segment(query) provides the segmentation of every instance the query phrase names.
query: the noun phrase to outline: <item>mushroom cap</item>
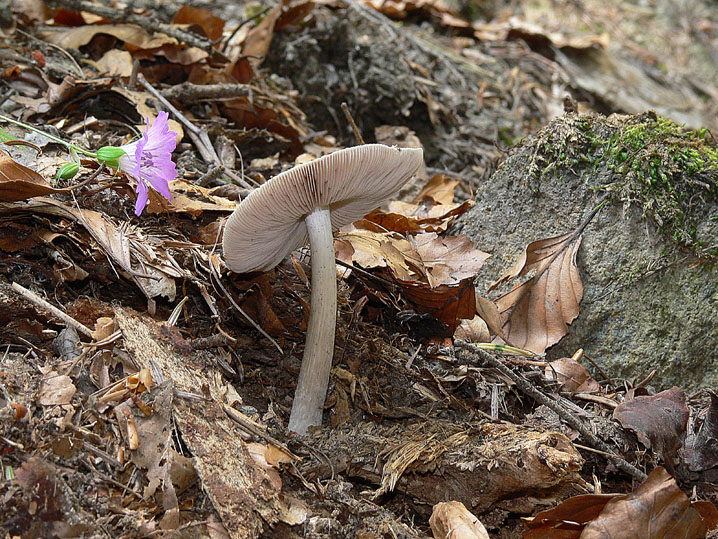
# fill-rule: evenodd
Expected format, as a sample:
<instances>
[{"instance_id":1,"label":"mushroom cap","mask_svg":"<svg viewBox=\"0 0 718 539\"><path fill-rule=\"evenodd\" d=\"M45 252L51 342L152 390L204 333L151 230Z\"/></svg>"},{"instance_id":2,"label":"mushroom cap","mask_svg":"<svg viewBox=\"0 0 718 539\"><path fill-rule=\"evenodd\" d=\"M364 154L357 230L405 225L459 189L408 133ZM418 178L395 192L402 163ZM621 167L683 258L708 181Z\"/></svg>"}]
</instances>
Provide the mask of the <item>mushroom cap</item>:
<instances>
[{"instance_id":1,"label":"mushroom cap","mask_svg":"<svg viewBox=\"0 0 718 539\"><path fill-rule=\"evenodd\" d=\"M423 162L423 150L415 148L399 148L378 144L369 144L340 150L292 168L276 176L249 194L237 207L226 223L223 239L224 258L228 268L237 273L268 270L280 263L285 256L308 242L308 233L304 220L308 214L320 207L329 207L333 230L362 218L394 194L417 170Z\"/></svg>"}]
</instances>

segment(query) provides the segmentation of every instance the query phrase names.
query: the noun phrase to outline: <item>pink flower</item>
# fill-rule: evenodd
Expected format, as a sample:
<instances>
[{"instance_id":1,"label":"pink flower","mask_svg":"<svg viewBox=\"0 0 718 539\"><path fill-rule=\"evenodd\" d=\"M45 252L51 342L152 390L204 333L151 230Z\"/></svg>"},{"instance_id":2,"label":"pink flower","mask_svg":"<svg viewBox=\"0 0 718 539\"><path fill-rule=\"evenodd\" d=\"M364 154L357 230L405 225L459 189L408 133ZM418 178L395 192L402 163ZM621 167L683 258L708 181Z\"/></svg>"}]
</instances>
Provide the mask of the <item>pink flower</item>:
<instances>
[{"instance_id":1,"label":"pink flower","mask_svg":"<svg viewBox=\"0 0 718 539\"><path fill-rule=\"evenodd\" d=\"M172 160L171 155L176 146L176 132L170 131L167 122L169 113L161 111L150 128L148 118L147 123L148 127L141 138L132 143L119 147L126 153L118 158L118 168L135 178L138 183L135 210L136 215L140 216L148 200L148 184L167 199L171 201L171 194L168 183L176 178L177 173L175 164Z\"/></svg>"}]
</instances>

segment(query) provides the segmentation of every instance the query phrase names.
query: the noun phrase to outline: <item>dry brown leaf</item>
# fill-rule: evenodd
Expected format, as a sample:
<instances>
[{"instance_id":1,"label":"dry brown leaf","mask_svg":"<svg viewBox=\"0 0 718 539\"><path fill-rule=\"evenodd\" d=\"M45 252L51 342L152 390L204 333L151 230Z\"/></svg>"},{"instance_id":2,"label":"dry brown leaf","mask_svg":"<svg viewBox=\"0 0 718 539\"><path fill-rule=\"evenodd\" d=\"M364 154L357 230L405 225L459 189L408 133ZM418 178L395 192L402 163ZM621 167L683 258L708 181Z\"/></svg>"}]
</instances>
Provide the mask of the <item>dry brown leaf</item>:
<instances>
[{"instance_id":1,"label":"dry brown leaf","mask_svg":"<svg viewBox=\"0 0 718 539\"><path fill-rule=\"evenodd\" d=\"M705 537L706 531L712 529L718 521L718 509L709 502L690 502L687 496L680 490L675 481L662 467L657 467L634 492L626 495L604 494L575 496L563 502L555 508L538 513L533 519L527 521L523 539L602 539L610 537L631 537L646 539L691 539Z\"/></svg>"},{"instance_id":2,"label":"dry brown leaf","mask_svg":"<svg viewBox=\"0 0 718 539\"><path fill-rule=\"evenodd\" d=\"M429 521L432 532L435 539L489 539L489 536L485 528L478 518L473 515L461 502L455 501L448 502L440 502L433 507L432 514Z\"/></svg>"},{"instance_id":3,"label":"dry brown leaf","mask_svg":"<svg viewBox=\"0 0 718 539\"><path fill-rule=\"evenodd\" d=\"M430 314L442 322L449 329L449 335L453 334L462 319L472 319L476 314L475 290L472 278L468 278L455 285L441 285L432 289L427 283L415 282L397 281L405 298L413 304L418 312Z\"/></svg>"},{"instance_id":4,"label":"dry brown leaf","mask_svg":"<svg viewBox=\"0 0 718 539\"><path fill-rule=\"evenodd\" d=\"M613 411L613 418L621 423L623 427L634 431L642 443L662 455L668 464L683 443L689 416L685 393L677 386L652 396L640 396L622 403Z\"/></svg>"},{"instance_id":5,"label":"dry brown leaf","mask_svg":"<svg viewBox=\"0 0 718 539\"><path fill-rule=\"evenodd\" d=\"M597 518L608 502L616 496L615 494L590 494L588 495L580 495L569 498L555 507L538 513L531 519L525 521L526 529L523 535L523 539L579 539L585 524Z\"/></svg>"},{"instance_id":6,"label":"dry brown leaf","mask_svg":"<svg viewBox=\"0 0 718 539\"><path fill-rule=\"evenodd\" d=\"M122 77L127 77L131 76L133 67L133 59L131 54L127 51L116 49L110 49L94 64L100 73L108 74L113 76Z\"/></svg>"},{"instance_id":7,"label":"dry brown leaf","mask_svg":"<svg viewBox=\"0 0 718 539\"><path fill-rule=\"evenodd\" d=\"M49 371L43 378L38 394L38 403L43 406L53 406L70 404L75 393L76 389L70 377L65 375L61 375L54 371Z\"/></svg>"},{"instance_id":8,"label":"dry brown leaf","mask_svg":"<svg viewBox=\"0 0 718 539\"><path fill-rule=\"evenodd\" d=\"M215 41L222 37L225 21L222 19L213 15L210 11L200 8L183 5L175 15L172 20L173 24L183 24L199 26L210 40Z\"/></svg>"},{"instance_id":9,"label":"dry brown leaf","mask_svg":"<svg viewBox=\"0 0 718 539\"><path fill-rule=\"evenodd\" d=\"M0 150L0 201L5 202L12 202L24 200L34 197L46 195L57 192L55 188L51 187L42 176L33 170L14 161L10 155Z\"/></svg>"},{"instance_id":10,"label":"dry brown leaf","mask_svg":"<svg viewBox=\"0 0 718 539\"><path fill-rule=\"evenodd\" d=\"M460 181L449 178L441 173L432 177L416 197L413 202L420 205L425 199L430 199L434 204L443 205L448 205L452 203L454 198L454 192Z\"/></svg>"},{"instance_id":11,"label":"dry brown leaf","mask_svg":"<svg viewBox=\"0 0 718 539\"><path fill-rule=\"evenodd\" d=\"M348 264L355 263L366 269L373 268L388 268L397 279L408 281L422 276L421 263L418 255L411 247L408 241L402 238L398 238L388 233L375 232L363 229L356 229L346 232L341 232L336 235L336 242L347 242L352 249L343 248L339 251L340 260ZM345 256L350 253L349 259L340 258Z\"/></svg>"},{"instance_id":12,"label":"dry brown leaf","mask_svg":"<svg viewBox=\"0 0 718 539\"><path fill-rule=\"evenodd\" d=\"M57 214L74 219L82 224L107 255L132 278L149 299L162 295L173 301L176 294L176 287L174 279L185 276L177 264L165 253L158 254L157 250L146 239L131 233L131 227L118 227L101 213L72 207L50 198L36 199L38 211L45 211L47 205L51 206Z\"/></svg>"},{"instance_id":13,"label":"dry brown leaf","mask_svg":"<svg viewBox=\"0 0 718 539\"><path fill-rule=\"evenodd\" d=\"M675 481L663 468L659 467L652 471L646 480L631 494L617 496L608 502L599 516L588 524L581 535L582 539L603 539L609 537L632 537L648 539L691 539L704 537L707 531L707 527L700 513L691 503L687 496L680 490Z\"/></svg>"},{"instance_id":14,"label":"dry brown leaf","mask_svg":"<svg viewBox=\"0 0 718 539\"><path fill-rule=\"evenodd\" d=\"M78 49L82 46L87 45L97 34L105 34L110 35L138 49L149 49L158 48L166 44L176 44L177 40L164 34L151 35L141 27L130 24L106 24L102 25L87 25L69 29L65 28L51 28L43 32L43 37L48 41L63 48L69 48Z\"/></svg>"},{"instance_id":15,"label":"dry brown leaf","mask_svg":"<svg viewBox=\"0 0 718 539\"><path fill-rule=\"evenodd\" d=\"M249 32L242 47L242 55L249 58L250 64L255 68L262 63L268 52L273 35L275 25L282 11L282 4L280 3L267 13L260 23Z\"/></svg>"},{"instance_id":16,"label":"dry brown leaf","mask_svg":"<svg viewBox=\"0 0 718 539\"><path fill-rule=\"evenodd\" d=\"M547 348L560 340L568 332L568 326L579 314L579 303L583 294L583 288L576 263L576 255L581 242L581 235L575 232L530 243L512 269L491 286L490 290L511 278L523 276L532 271L536 272L534 277L517 285L509 292L494 300L503 319L502 328L505 341L514 346L532 351L537 354L543 353Z\"/></svg>"},{"instance_id":17,"label":"dry brown leaf","mask_svg":"<svg viewBox=\"0 0 718 539\"><path fill-rule=\"evenodd\" d=\"M172 193L171 201L167 201L164 197L158 196L150 198L150 202L146 209L147 213L163 213L167 212L184 213L197 217L206 211L231 212L236 208L238 202L210 194L210 189L199 186L185 180L180 179L169 182Z\"/></svg>"},{"instance_id":18,"label":"dry brown leaf","mask_svg":"<svg viewBox=\"0 0 718 539\"><path fill-rule=\"evenodd\" d=\"M409 242L418 254L423 265L426 269L426 274L429 284L434 287L444 284L453 285L469 277L474 278L484 263L491 255L476 249L467 236L453 236L439 237L436 233L430 232L410 237Z\"/></svg>"},{"instance_id":19,"label":"dry brown leaf","mask_svg":"<svg viewBox=\"0 0 718 539\"><path fill-rule=\"evenodd\" d=\"M270 464L267 459L267 454L269 450L269 447L257 442L251 442L246 444L246 448L249 455L255 463L259 465L266 473L271 482L271 485L276 492L281 492L282 486L282 480L277 470L276 465Z\"/></svg>"},{"instance_id":20,"label":"dry brown leaf","mask_svg":"<svg viewBox=\"0 0 718 539\"><path fill-rule=\"evenodd\" d=\"M490 342L491 336L487 325L483 318L477 315L472 320L461 320L460 324L456 329L454 333L454 338L476 343L485 342Z\"/></svg>"},{"instance_id":21,"label":"dry brown leaf","mask_svg":"<svg viewBox=\"0 0 718 539\"><path fill-rule=\"evenodd\" d=\"M591 376L589 372L585 367L575 360L571 358L562 358L548 363L544 369L545 376L550 380L557 380L561 385L561 390L570 393L591 393L599 390L599 384Z\"/></svg>"}]
</instances>

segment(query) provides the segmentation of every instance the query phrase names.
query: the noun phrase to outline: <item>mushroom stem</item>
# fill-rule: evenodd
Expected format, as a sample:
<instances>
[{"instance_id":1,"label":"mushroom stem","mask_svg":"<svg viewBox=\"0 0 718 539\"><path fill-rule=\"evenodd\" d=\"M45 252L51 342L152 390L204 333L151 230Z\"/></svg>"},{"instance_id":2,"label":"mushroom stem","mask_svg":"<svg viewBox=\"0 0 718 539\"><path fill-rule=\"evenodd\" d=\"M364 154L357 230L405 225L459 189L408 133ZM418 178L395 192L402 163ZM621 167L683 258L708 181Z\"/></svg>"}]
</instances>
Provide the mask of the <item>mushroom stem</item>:
<instances>
[{"instance_id":1,"label":"mushroom stem","mask_svg":"<svg viewBox=\"0 0 718 539\"><path fill-rule=\"evenodd\" d=\"M337 307L337 284L335 258L330 211L328 207L319 207L308 215L305 220L310 242L312 271L310 315L303 358L288 426L289 430L301 434L306 434L309 426L320 425L322 421L322 413L328 385L333 356Z\"/></svg>"}]
</instances>

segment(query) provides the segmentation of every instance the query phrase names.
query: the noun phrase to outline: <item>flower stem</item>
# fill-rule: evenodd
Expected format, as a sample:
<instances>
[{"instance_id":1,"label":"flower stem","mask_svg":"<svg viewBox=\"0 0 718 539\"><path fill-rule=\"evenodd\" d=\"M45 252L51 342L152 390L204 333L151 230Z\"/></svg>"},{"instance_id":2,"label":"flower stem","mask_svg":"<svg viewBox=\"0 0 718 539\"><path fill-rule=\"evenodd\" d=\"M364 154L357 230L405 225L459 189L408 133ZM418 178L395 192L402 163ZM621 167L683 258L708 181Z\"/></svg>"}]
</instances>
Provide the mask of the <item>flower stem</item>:
<instances>
[{"instance_id":1,"label":"flower stem","mask_svg":"<svg viewBox=\"0 0 718 539\"><path fill-rule=\"evenodd\" d=\"M96 154L81 148L73 144L58 138L32 126L6 116L0 114L0 120L2 120L19 126L39 134L55 142L63 145L70 149L74 149L74 150L90 157L97 158Z\"/></svg>"},{"instance_id":2,"label":"flower stem","mask_svg":"<svg viewBox=\"0 0 718 539\"><path fill-rule=\"evenodd\" d=\"M321 425L323 408L328 386L334 348L337 306L337 289L335 256L329 208L318 208L308 215L305 220L310 240L312 273L310 314L303 358L288 426L289 430L301 434L306 434L309 426Z\"/></svg>"}]
</instances>

